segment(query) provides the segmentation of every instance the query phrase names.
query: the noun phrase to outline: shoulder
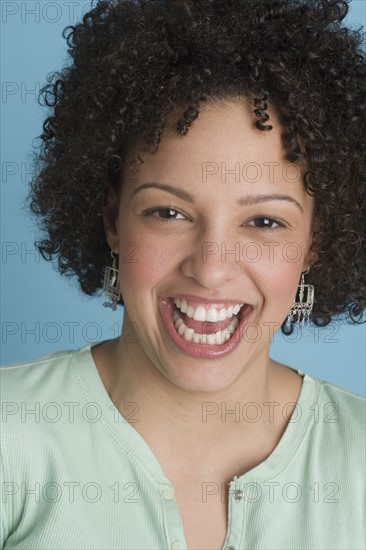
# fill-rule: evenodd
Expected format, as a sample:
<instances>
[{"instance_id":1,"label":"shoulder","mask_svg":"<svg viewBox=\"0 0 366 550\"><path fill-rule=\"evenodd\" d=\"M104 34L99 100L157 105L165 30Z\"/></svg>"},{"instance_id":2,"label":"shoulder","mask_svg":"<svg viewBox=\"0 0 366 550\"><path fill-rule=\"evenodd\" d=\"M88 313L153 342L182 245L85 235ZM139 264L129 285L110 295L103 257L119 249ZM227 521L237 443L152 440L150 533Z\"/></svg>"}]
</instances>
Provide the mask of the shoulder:
<instances>
[{"instance_id":1,"label":"shoulder","mask_svg":"<svg viewBox=\"0 0 366 550\"><path fill-rule=\"evenodd\" d=\"M15 372L21 370L24 372L27 369L31 369L42 366L44 368L56 362L65 361L65 359L70 357L71 354L78 350L62 350L45 354L31 361L15 361L2 366L0 372L5 373Z\"/></svg>"},{"instance_id":2,"label":"shoulder","mask_svg":"<svg viewBox=\"0 0 366 550\"><path fill-rule=\"evenodd\" d=\"M365 397L339 385L321 380L317 380L320 386L319 396L322 403L323 407L332 408L337 412L337 417L344 422L346 422L354 426L364 426L366 410L366 399Z\"/></svg>"},{"instance_id":3,"label":"shoulder","mask_svg":"<svg viewBox=\"0 0 366 550\"><path fill-rule=\"evenodd\" d=\"M58 351L42 355L34 360L14 362L8 364L0 367L1 397L2 402L22 402L38 400L45 398L49 399L60 395L60 390L70 383L72 377L70 376L74 366L75 359L75 355L79 350L70 350Z\"/></svg>"},{"instance_id":4,"label":"shoulder","mask_svg":"<svg viewBox=\"0 0 366 550\"><path fill-rule=\"evenodd\" d=\"M357 447L361 452L365 453L366 435L365 423L366 419L366 398L347 389L338 385L326 382L322 382L321 395L323 410L324 421L332 422L339 425L339 432L344 441L344 445Z\"/></svg>"},{"instance_id":5,"label":"shoulder","mask_svg":"<svg viewBox=\"0 0 366 550\"><path fill-rule=\"evenodd\" d=\"M27 463L31 460L30 455L37 456L40 464L44 462L44 458L40 451L53 444L56 438L70 433L70 414L73 414L73 407L81 407L86 400L78 376L78 363L77 354L83 350L88 351L90 345L79 349L59 351L43 355L34 360L25 362L14 362L0 368L0 418L1 426L0 435L1 445L8 464L16 464L18 472L27 468ZM17 453L17 449L22 449L27 444L30 453ZM33 445L33 441L37 441L37 445Z\"/></svg>"},{"instance_id":6,"label":"shoulder","mask_svg":"<svg viewBox=\"0 0 366 550\"><path fill-rule=\"evenodd\" d=\"M316 386L314 401L309 405L312 422L312 443L317 450L318 456L327 457L327 464L332 464L343 471L344 467L350 468L354 471L361 471L363 476L366 467L365 462L366 436L365 424L366 416L366 398L346 388L326 381L307 376L307 379Z\"/></svg>"},{"instance_id":7,"label":"shoulder","mask_svg":"<svg viewBox=\"0 0 366 550\"><path fill-rule=\"evenodd\" d=\"M39 404L60 401L75 394L79 396L81 387L79 381L79 373L91 364L92 358L90 351L92 343L79 348L57 351L45 354L33 360L13 362L0 367L0 393L2 405L1 410L2 414L11 403L20 405L25 408L30 402Z\"/></svg>"}]
</instances>

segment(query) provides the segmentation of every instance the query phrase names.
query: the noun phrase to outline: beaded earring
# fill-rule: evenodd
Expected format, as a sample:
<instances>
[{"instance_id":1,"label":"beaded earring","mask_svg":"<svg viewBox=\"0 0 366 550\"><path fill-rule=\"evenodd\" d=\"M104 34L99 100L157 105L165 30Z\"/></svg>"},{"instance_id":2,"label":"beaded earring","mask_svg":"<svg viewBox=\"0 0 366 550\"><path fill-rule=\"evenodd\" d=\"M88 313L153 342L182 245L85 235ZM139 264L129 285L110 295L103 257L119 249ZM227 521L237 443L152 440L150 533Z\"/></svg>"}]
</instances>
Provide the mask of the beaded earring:
<instances>
[{"instance_id":1,"label":"beaded earring","mask_svg":"<svg viewBox=\"0 0 366 550\"><path fill-rule=\"evenodd\" d=\"M117 260L115 255L113 251L111 251L111 256L113 260L113 267L107 266L105 270L103 286L106 296L106 300L103 304L104 307L110 307L114 311L116 310L117 304L121 297L119 281L119 272L117 266Z\"/></svg>"},{"instance_id":2,"label":"beaded earring","mask_svg":"<svg viewBox=\"0 0 366 550\"><path fill-rule=\"evenodd\" d=\"M292 324L304 326L305 321L308 325L314 302L314 286L309 284L305 284L305 277L309 272L309 267L306 272L302 273L301 278L294 301L286 321L286 327L290 328Z\"/></svg>"}]
</instances>

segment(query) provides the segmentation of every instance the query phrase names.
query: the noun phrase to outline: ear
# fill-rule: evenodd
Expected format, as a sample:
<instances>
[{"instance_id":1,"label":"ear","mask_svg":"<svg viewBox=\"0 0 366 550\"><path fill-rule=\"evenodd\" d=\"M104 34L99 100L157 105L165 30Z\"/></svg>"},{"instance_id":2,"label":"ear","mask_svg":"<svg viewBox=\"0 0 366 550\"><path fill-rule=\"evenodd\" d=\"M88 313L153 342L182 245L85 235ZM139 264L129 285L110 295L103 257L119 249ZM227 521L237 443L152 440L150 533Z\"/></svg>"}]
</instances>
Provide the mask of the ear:
<instances>
[{"instance_id":1,"label":"ear","mask_svg":"<svg viewBox=\"0 0 366 550\"><path fill-rule=\"evenodd\" d=\"M302 272L307 271L307 269L311 270L311 266L314 264L317 259L318 256L315 250L311 250L311 247L314 240L314 236L318 231L320 227L320 225L319 220L315 219L313 222L312 228L311 232L309 236L309 240L306 254L305 255L302 270Z\"/></svg>"},{"instance_id":2,"label":"ear","mask_svg":"<svg viewBox=\"0 0 366 550\"><path fill-rule=\"evenodd\" d=\"M119 252L119 232L118 228L119 216L119 198L117 193L113 187L109 187L105 205L102 210L103 214L103 220L105 233L107 241L112 251L118 254Z\"/></svg>"},{"instance_id":3,"label":"ear","mask_svg":"<svg viewBox=\"0 0 366 550\"><path fill-rule=\"evenodd\" d=\"M315 262L317 257L316 253L314 251L308 250L307 254L305 256L304 262L302 268L302 272L306 272L309 269L310 272L312 266Z\"/></svg>"}]
</instances>

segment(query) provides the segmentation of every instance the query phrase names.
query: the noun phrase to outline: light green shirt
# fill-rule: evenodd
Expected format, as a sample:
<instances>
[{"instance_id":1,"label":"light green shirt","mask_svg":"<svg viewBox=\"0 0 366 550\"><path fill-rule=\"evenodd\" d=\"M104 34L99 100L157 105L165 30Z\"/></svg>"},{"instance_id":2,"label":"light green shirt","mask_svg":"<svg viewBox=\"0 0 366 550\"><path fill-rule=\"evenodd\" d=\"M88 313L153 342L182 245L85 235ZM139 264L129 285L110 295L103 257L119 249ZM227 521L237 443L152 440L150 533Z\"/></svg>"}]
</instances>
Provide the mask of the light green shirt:
<instances>
[{"instance_id":1,"label":"light green shirt","mask_svg":"<svg viewBox=\"0 0 366 550\"><path fill-rule=\"evenodd\" d=\"M14 363L0 369L1 395L1 548L10 549L61 550L123 549L130 550L176 550L187 549L180 514L173 487L147 443L133 426L138 419L135 403L124 404L124 417L120 414L107 393L92 357L90 344L80 349L53 353L29 363ZM366 549L365 498L365 399L341 387L324 382L297 371L304 378L297 405L279 443L269 457L251 470L231 481L229 488L228 527L224 549L271 550ZM216 497L221 488L210 478L202 486L203 503ZM248 417L253 418L254 410L247 409Z\"/></svg>"}]
</instances>

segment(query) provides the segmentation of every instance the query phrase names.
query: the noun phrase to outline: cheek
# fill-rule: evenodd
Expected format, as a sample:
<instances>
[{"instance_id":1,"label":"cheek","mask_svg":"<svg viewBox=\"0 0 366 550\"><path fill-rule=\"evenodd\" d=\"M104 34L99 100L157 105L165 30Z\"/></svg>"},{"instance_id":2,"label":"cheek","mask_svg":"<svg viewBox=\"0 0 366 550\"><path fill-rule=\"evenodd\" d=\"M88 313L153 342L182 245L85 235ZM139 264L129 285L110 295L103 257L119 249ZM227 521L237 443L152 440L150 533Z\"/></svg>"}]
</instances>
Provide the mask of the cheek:
<instances>
[{"instance_id":1,"label":"cheek","mask_svg":"<svg viewBox=\"0 0 366 550\"><path fill-rule=\"evenodd\" d=\"M274 316L283 317L291 307L294 299L301 274L301 266L297 263L291 263L282 261L275 264L268 265L264 264L261 266L261 270L256 273L257 284L260 289L264 299L264 305L267 309L272 311Z\"/></svg>"},{"instance_id":2,"label":"cheek","mask_svg":"<svg viewBox=\"0 0 366 550\"><path fill-rule=\"evenodd\" d=\"M162 248L156 240L150 235L145 232L141 233L124 232L124 239L120 241L120 260L119 265L121 290L123 295L123 289L136 289L140 291L144 289L151 290L173 267L173 247L166 248Z\"/></svg>"},{"instance_id":3,"label":"cheek","mask_svg":"<svg viewBox=\"0 0 366 550\"><path fill-rule=\"evenodd\" d=\"M289 293L295 294L301 274L306 248L302 235L297 237L297 239L295 234L294 239L276 243L276 246L268 246L268 252L263 254L263 261L261 266L262 276L264 279L266 287L270 286L283 296Z\"/></svg>"},{"instance_id":4,"label":"cheek","mask_svg":"<svg viewBox=\"0 0 366 550\"><path fill-rule=\"evenodd\" d=\"M278 243L278 246L265 246L260 261L246 265L251 265L251 275L260 293L262 294L263 306L268 313L274 318L283 318L291 307L293 303L300 280L303 263L305 247L303 243L295 244L295 238L292 242L288 241L282 243Z\"/></svg>"}]
</instances>

